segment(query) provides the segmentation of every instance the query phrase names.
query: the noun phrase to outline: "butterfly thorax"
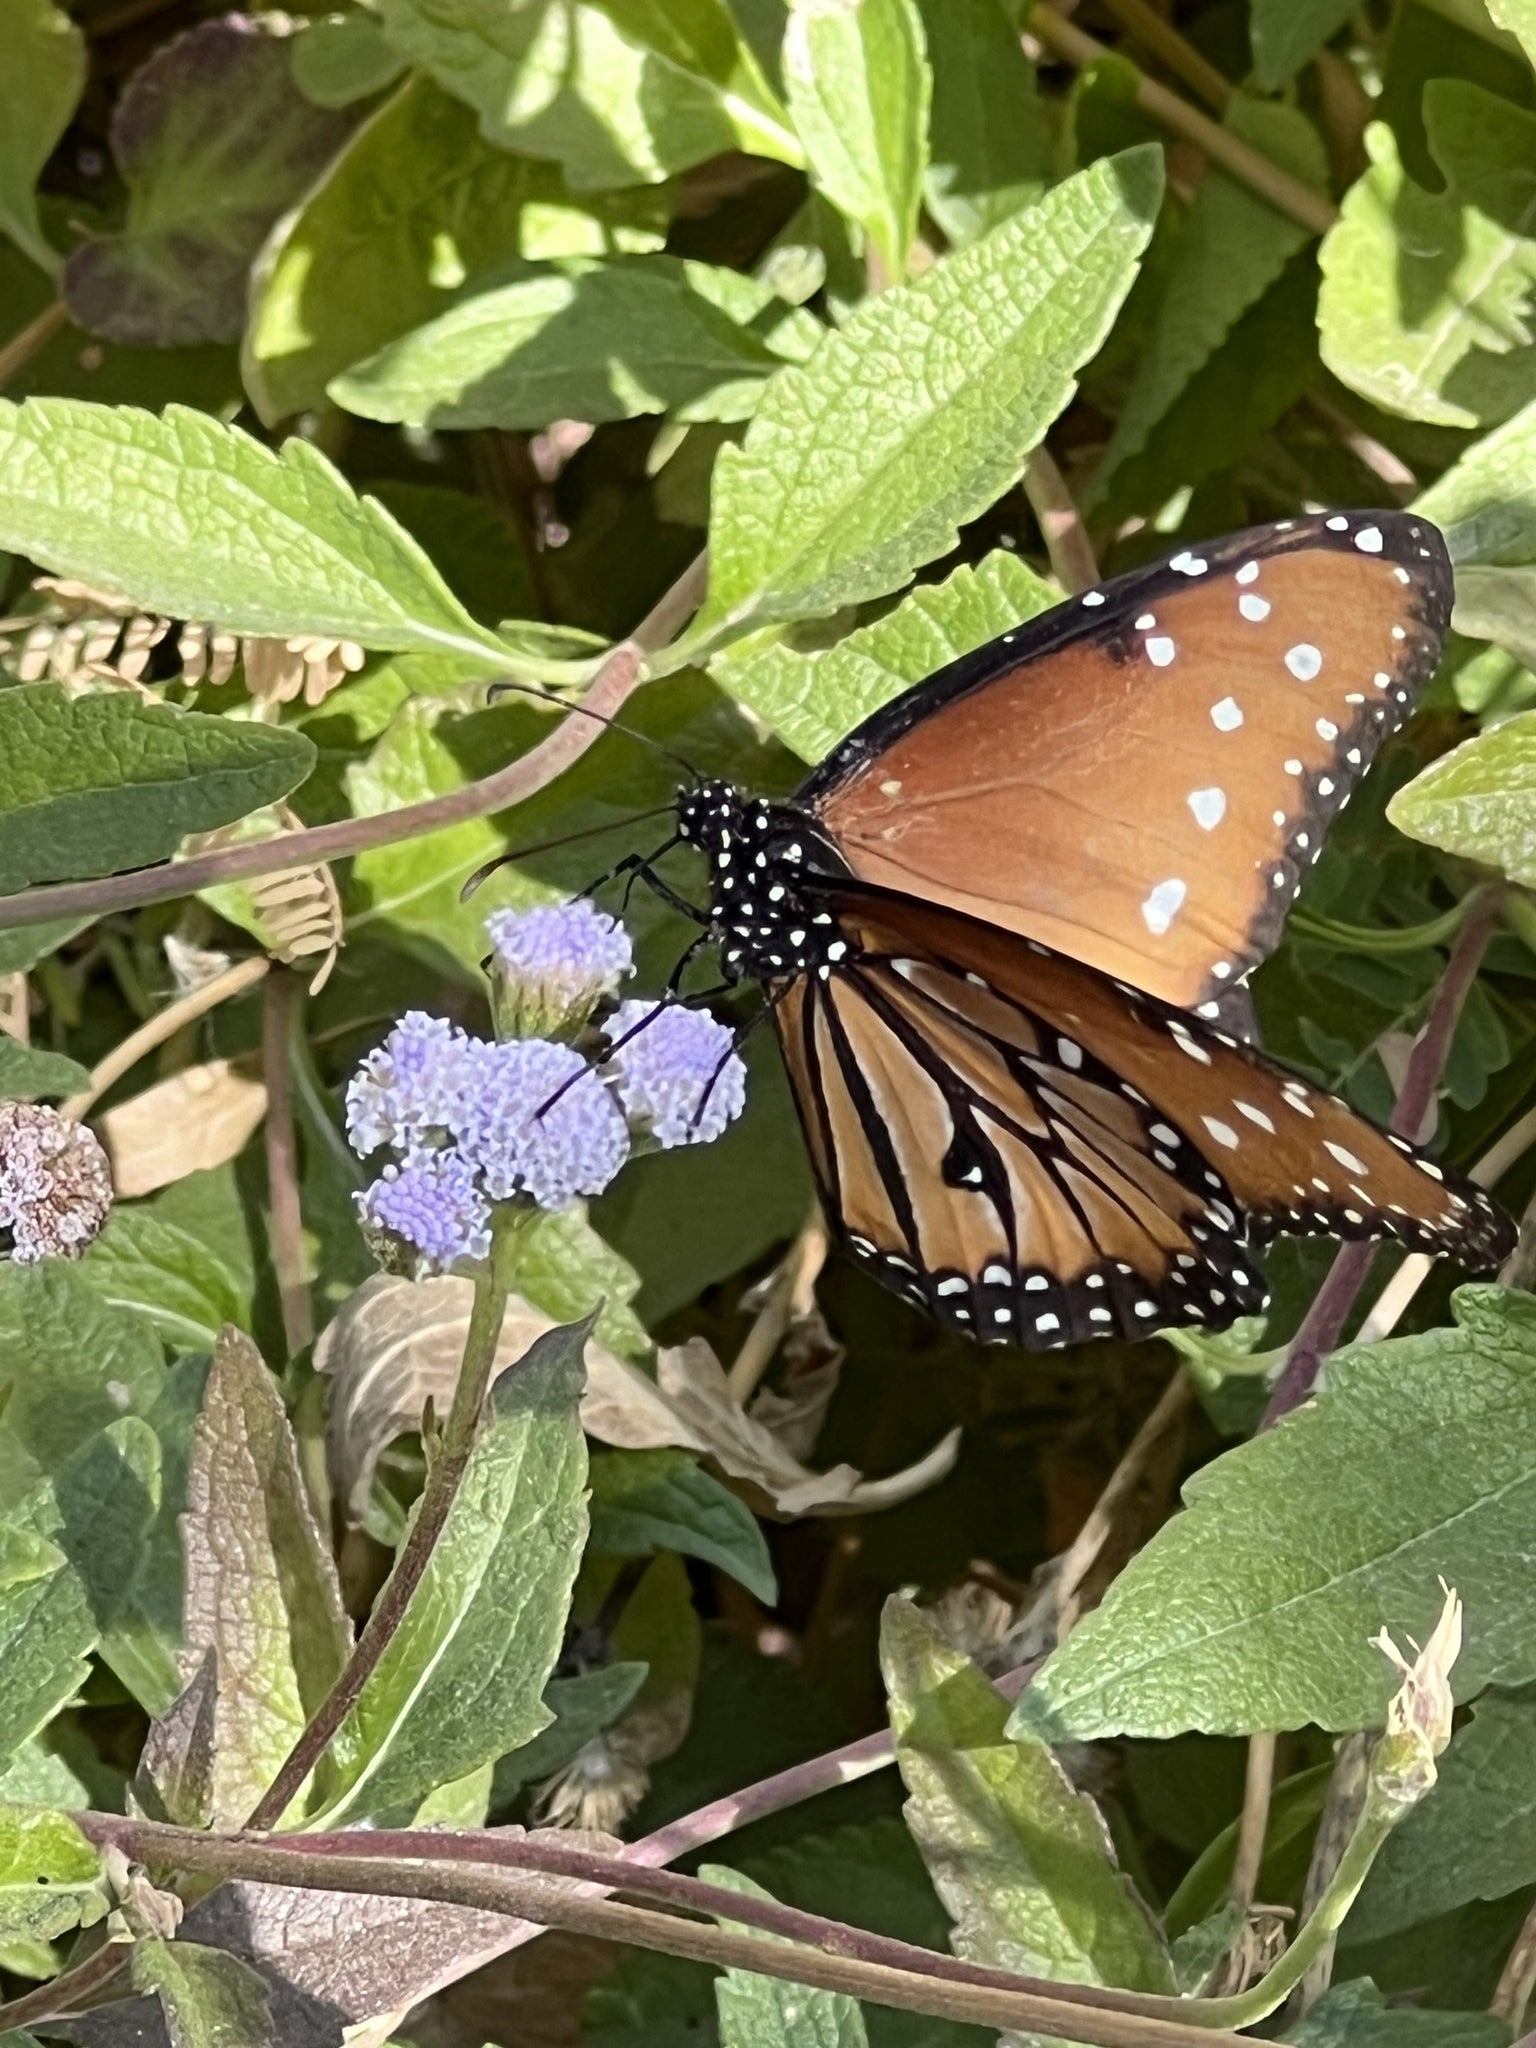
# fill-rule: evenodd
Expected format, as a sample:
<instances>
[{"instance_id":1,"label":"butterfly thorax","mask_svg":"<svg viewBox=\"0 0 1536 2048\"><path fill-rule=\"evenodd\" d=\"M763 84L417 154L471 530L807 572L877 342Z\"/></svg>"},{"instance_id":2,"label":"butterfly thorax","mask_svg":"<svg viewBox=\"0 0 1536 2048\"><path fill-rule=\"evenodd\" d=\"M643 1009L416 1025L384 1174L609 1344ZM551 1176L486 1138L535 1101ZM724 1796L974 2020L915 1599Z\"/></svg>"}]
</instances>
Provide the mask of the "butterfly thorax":
<instances>
[{"instance_id":1,"label":"butterfly thorax","mask_svg":"<svg viewBox=\"0 0 1536 2048\"><path fill-rule=\"evenodd\" d=\"M819 901L818 881L843 871L841 862L805 813L792 806L751 798L725 782L708 782L680 795L677 816L679 837L700 850L709 866L709 920L721 946L721 965L728 978L771 980L828 968L846 958L849 948L830 912Z\"/></svg>"}]
</instances>

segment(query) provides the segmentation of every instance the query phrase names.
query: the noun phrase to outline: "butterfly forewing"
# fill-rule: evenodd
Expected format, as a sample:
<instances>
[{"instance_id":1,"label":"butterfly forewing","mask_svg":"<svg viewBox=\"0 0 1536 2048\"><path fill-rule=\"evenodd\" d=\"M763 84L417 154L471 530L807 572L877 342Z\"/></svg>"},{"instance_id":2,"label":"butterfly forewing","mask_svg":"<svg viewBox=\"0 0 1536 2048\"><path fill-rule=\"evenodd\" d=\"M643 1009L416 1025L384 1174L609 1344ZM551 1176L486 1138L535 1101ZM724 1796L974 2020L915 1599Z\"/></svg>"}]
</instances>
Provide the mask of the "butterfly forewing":
<instances>
[{"instance_id":1,"label":"butterfly forewing","mask_svg":"<svg viewBox=\"0 0 1536 2048\"><path fill-rule=\"evenodd\" d=\"M1293 1229L1400 1241L1483 1265L1508 1247L1509 1225L1480 1192L1226 1035L1076 961L939 907L854 886L829 893L850 955L835 971L794 980L775 1010L818 1177L856 1257L896 1289L969 1334L1041 1348L1113 1332L1132 1335L1165 1325L1225 1323L1264 1304L1264 1287L1247 1253L1250 1241Z\"/></svg>"},{"instance_id":2,"label":"butterfly forewing","mask_svg":"<svg viewBox=\"0 0 1536 2048\"><path fill-rule=\"evenodd\" d=\"M1325 829L1385 736L1400 724L1435 667L1450 608L1451 572L1439 534L1409 513L1313 517L1229 537L1088 592L956 663L881 711L826 760L800 792L856 876L1023 933L1185 1009L1214 1005L1273 947L1301 874L1316 855Z\"/></svg>"}]
</instances>

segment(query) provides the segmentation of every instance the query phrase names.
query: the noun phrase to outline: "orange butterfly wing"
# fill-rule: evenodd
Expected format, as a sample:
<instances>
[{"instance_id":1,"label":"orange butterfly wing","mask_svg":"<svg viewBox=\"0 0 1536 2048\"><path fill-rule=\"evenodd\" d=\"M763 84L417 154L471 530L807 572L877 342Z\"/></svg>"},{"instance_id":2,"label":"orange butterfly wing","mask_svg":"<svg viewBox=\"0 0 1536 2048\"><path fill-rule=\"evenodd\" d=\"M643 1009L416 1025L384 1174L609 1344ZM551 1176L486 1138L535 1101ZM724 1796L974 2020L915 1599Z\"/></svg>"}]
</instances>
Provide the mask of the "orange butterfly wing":
<instances>
[{"instance_id":1,"label":"orange butterfly wing","mask_svg":"<svg viewBox=\"0 0 1536 2048\"><path fill-rule=\"evenodd\" d=\"M1265 1286L1249 1261L1248 1243L1298 1228L1354 1238L1393 1237L1414 1248L1489 1265L1510 1246L1512 1227L1482 1192L1228 1036L1076 961L943 908L854 886L826 891L850 950L846 963L776 989L775 1016L816 1172L855 1257L888 1284L968 1334L1038 1349L1114 1332L1134 1336L1165 1325L1223 1323L1264 1306Z\"/></svg>"},{"instance_id":2,"label":"orange butterfly wing","mask_svg":"<svg viewBox=\"0 0 1536 2048\"><path fill-rule=\"evenodd\" d=\"M1450 609L1451 569L1437 530L1406 512L1319 516L1229 536L1077 598L941 671L874 716L823 763L799 793L859 879L955 908L1030 937L1188 1010L1217 1004L1273 947L1301 876L1353 785L1434 671Z\"/></svg>"}]
</instances>

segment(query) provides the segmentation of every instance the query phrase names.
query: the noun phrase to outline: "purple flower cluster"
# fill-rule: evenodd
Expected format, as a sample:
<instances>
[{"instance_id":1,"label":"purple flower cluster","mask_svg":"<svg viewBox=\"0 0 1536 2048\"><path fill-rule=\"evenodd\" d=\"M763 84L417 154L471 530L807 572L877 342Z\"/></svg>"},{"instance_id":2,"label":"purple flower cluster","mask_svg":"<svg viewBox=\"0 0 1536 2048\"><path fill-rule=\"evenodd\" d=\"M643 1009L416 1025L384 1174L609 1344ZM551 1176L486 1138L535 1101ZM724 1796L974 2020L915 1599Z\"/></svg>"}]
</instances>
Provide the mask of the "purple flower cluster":
<instances>
[{"instance_id":1,"label":"purple flower cluster","mask_svg":"<svg viewBox=\"0 0 1536 2048\"><path fill-rule=\"evenodd\" d=\"M733 1033L706 1013L633 999L620 1005L605 1029L614 1049L607 1064L620 1099L633 1124L647 1132L661 1149L715 1140L741 1112L745 1101L745 1066L733 1049Z\"/></svg>"},{"instance_id":2,"label":"purple flower cluster","mask_svg":"<svg viewBox=\"0 0 1536 2048\"><path fill-rule=\"evenodd\" d=\"M629 1157L633 1140L660 1149L717 1138L744 1106L745 1071L724 1025L677 1004L623 1003L602 1030L608 1046L590 1059L571 1045L533 1034L486 1042L424 1012L408 1012L360 1068L346 1091L346 1125L352 1146L363 1157L387 1147L396 1157L357 1199L365 1226L381 1251L421 1277L487 1255L492 1204L518 1198L555 1211L606 1187ZM494 914L487 927L495 949L499 1015L504 1023L538 1014L552 1030L587 1018L630 968L632 953L624 928L586 902Z\"/></svg>"}]
</instances>

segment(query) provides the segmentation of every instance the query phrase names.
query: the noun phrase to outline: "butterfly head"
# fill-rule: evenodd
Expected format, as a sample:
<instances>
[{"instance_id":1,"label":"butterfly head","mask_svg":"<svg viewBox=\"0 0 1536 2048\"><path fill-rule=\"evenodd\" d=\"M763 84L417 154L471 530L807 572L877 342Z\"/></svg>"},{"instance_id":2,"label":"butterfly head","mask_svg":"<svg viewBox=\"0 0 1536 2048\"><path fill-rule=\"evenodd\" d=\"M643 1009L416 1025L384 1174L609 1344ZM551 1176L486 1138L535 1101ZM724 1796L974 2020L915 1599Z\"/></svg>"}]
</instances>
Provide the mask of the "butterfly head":
<instances>
[{"instance_id":1,"label":"butterfly head","mask_svg":"<svg viewBox=\"0 0 1536 2048\"><path fill-rule=\"evenodd\" d=\"M711 781L679 794L677 817L678 836L704 854L709 870L711 923L721 942L721 964L728 977L768 980L834 966L849 952L830 913L815 902L815 861L824 854L834 867L837 863L803 814L790 807L748 797L729 783Z\"/></svg>"}]
</instances>

